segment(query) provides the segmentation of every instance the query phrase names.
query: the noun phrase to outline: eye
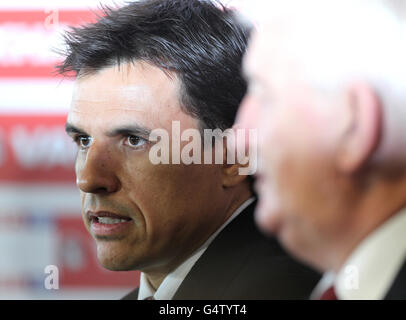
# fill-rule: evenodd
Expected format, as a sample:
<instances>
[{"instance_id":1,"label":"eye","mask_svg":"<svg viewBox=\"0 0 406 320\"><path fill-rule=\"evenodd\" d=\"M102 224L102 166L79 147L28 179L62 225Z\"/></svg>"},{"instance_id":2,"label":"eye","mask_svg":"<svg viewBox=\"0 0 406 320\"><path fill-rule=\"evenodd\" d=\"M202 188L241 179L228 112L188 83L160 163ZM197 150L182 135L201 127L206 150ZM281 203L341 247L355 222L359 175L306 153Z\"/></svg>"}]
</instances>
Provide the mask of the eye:
<instances>
[{"instance_id":1,"label":"eye","mask_svg":"<svg viewBox=\"0 0 406 320\"><path fill-rule=\"evenodd\" d=\"M145 146L147 142L147 140L138 136L134 135L129 135L126 139L125 143L129 146L135 148L139 148Z\"/></svg>"},{"instance_id":2,"label":"eye","mask_svg":"<svg viewBox=\"0 0 406 320\"><path fill-rule=\"evenodd\" d=\"M75 141L79 147L79 148L84 149L89 148L92 142L92 138L86 135L80 135L74 138Z\"/></svg>"}]
</instances>

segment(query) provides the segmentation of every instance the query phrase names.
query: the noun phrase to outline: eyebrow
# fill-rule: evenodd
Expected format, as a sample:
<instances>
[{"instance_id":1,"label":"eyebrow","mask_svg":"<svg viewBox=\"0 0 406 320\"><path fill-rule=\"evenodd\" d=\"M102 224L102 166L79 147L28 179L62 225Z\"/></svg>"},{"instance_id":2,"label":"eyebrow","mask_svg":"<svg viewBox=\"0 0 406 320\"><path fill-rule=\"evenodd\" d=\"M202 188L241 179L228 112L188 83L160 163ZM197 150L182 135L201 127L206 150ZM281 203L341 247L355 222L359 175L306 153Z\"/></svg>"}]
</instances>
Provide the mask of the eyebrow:
<instances>
[{"instance_id":1,"label":"eyebrow","mask_svg":"<svg viewBox=\"0 0 406 320\"><path fill-rule=\"evenodd\" d=\"M131 125L127 125L113 129L105 134L110 137L111 137L119 135L133 135L142 136L140 137L148 138L151 132L151 129L142 126L137 124L133 124Z\"/></svg>"},{"instance_id":2,"label":"eyebrow","mask_svg":"<svg viewBox=\"0 0 406 320\"><path fill-rule=\"evenodd\" d=\"M148 138L151 133L151 129L142 126L137 124L132 124L130 125L125 125L111 130L105 134L109 137L113 137L119 135L135 135L140 136L146 138ZM65 131L69 134L79 134L88 135L85 131L69 123L66 123L65 127Z\"/></svg>"},{"instance_id":3,"label":"eyebrow","mask_svg":"<svg viewBox=\"0 0 406 320\"><path fill-rule=\"evenodd\" d=\"M69 123L66 123L65 128L66 133L71 134L73 133L78 134L86 134L86 132L84 130L80 129L73 125Z\"/></svg>"}]
</instances>

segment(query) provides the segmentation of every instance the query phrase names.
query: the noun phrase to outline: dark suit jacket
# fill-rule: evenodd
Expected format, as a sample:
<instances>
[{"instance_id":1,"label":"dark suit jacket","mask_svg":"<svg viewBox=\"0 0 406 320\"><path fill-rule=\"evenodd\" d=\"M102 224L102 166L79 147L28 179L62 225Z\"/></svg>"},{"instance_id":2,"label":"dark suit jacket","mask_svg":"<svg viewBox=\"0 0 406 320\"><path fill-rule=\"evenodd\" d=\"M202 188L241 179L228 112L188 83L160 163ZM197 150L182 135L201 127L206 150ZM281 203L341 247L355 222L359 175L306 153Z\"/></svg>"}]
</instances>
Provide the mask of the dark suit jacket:
<instances>
[{"instance_id":1,"label":"dark suit jacket","mask_svg":"<svg viewBox=\"0 0 406 320\"><path fill-rule=\"evenodd\" d=\"M406 260L405 260L393 283L392 284L385 298L385 299L390 300L406 300Z\"/></svg>"},{"instance_id":2,"label":"dark suit jacket","mask_svg":"<svg viewBox=\"0 0 406 320\"><path fill-rule=\"evenodd\" d=\"M183 300L190 299L194 300L209 299L215 300L228 299L308 299L311 292L319 280L319 275L290 257L281 247L275 238L267 238L260 232L254 222L253 215L256 201L242 212L219 233L190 271L173 297L174 300ZM138 288L126 295L123 299L137 299Z\"/></svg>"}]
</instances>

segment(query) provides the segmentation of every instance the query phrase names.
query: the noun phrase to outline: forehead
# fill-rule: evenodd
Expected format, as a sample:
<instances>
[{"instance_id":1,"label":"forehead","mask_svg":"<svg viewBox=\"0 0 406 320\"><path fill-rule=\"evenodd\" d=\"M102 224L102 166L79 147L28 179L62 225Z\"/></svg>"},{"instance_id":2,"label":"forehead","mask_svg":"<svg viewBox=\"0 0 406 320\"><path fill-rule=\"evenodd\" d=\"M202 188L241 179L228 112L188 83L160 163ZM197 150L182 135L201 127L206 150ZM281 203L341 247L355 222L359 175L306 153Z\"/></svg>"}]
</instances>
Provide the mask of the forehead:
<instances>
[{"instance_id":1,"label":"forehead","mask_svg":"<svg viewBox=\"0 0 406 320\"><path fill-rule=\"evenodd\" d=\"M262 28L254 32L246 55L244 59L244 70L252 84L256 84L268 86L277 89L281 89L286 85L295 82L303 80L305 68L300 57L300 53L294 49L293 41L295 41L291 36L289 31L283 25L277 22L262 24Z\"/></svg>"},{"instance_id":2,"label":"forehead","mask_svg":"<svg viewBox=\"0 0 406 320\"><path fill-rule=\"evenodd\" d=\"M76 80L68 121L82 127L102 125L106 127L120 121L128 121L129 119L152 129L168 125L173 120L181 121L191 117L185 114L181 109L179 101L179 82L175 76L170 77L158 68L144 62L134 62L106 68L94 73L80 77ZM191 122L196 119L187 119Z\"/></svg>"},{"instance_id":3,"label":"forehead","mask_svg":"<svg viewBox=\"0 0 406 320\"><path fill-rule=\"evenodd\" d=\"M269 26L253 33L244 61L244 72L251 78L258 80L266 80L272 69L272 74L273 76L276 70L275 65L277 66L278 62L276 61L277 57L280 53L281 49L278 45L278 39L269 33L271 28Z\"/></svg>"}]
</instances>

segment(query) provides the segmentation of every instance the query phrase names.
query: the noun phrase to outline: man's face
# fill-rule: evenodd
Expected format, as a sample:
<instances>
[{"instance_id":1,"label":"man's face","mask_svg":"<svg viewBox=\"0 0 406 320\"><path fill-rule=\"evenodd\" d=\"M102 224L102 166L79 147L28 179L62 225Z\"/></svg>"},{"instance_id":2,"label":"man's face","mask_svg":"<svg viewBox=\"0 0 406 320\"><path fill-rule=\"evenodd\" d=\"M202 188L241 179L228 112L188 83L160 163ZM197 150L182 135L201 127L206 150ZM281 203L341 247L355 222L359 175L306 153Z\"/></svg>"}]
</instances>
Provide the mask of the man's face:
<instances>
[{"instance_id":1,"label":"man's face","mask_svg":"<svg viewBox=\"0 0 406 320\"><path fill-rule=\"evenodd\" d=\"M185 113L179 107L178 80L170 78L159 69L141 61L103 69L93 74L81 77L77 80L66 129L79 146L76 164L77 183L81 191L82 213L86 227L96 241L99 261L108 269L117 270L140 269L145 271L171 266L195 249L223 222L226 210L222 196L222 186L220 180L220 167L216 165L152 164L149 158L149 151L153 142L148 141L148 132L158 128L166 130L171 138L172 121L180 121L180 133L189 128L198 129L198 121Z\"/></svg>"},{"instance_id":2,"label":"man's face","mask_svg":"<svg viewBox=\"0 0 406 320\"><path fill-rule=\"evenodd\" d=\"M278 39L278 34L274 33L269 38L267 33L255 34L244 62L244 67L249 79L249 91L242 104L236 122L246 128L258 128L259 132L258 150L259 158L259 176L256 184L260 199L256 214L257 221L262 229L276 234L283 244L297 256L309 260L316 250L322 247L327 239L334 237L334 227L340 228L342 223L333 212L339 210L340 196L333 191L339 183L334 174L334 148L337 141L337 133L343 122L340 115L332 111L334 102L328 98L317 93L301 76L303 72L298 61L283 53L282 46L282 34ZM331 202L333 194L336 198L338 203Z\"/></svg>"}]
</instances>

